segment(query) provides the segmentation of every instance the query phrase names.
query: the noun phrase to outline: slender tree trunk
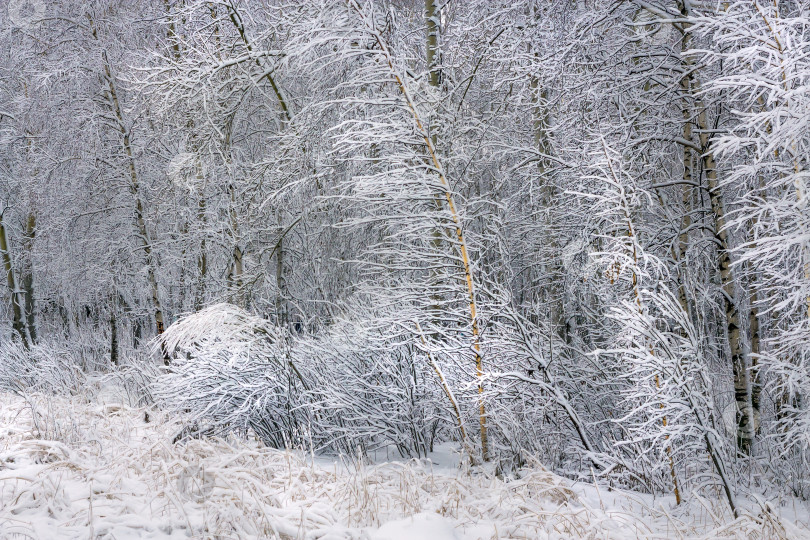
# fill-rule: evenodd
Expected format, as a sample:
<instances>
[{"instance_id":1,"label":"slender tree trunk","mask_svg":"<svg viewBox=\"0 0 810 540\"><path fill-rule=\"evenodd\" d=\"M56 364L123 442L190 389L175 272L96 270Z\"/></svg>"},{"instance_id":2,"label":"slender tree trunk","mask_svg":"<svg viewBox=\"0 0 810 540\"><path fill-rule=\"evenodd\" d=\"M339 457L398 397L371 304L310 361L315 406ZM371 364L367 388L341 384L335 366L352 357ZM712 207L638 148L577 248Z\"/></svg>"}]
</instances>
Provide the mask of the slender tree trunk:
<instances>
[{"instance_id":1,"label":"slender tree trunk","mask_svg":"<svg viewBox=\"0 0 810 540\"><path fill-rule=\"evenodd\" d=\"M426 59L429 75L429 84L438 94L440 90L441 72L439 64L439 40L441 28L440 13L437 9L435 0L425 0L426 46ZM479 378L483 376L483 368L471 268L460 224L450 192L446 191L444 195L456 225L457 237L460 247L469 294L469 301L476 356L476 373ZM488 443L485 406L483 400L483 386L480 382L478 387L479 399L479 422L483 461L488 461ZM427 129L425 140L432 162L438 168L438 130L437 119L433 118ZM439 251L443 243L443 231L437 229L433 234L433 246ZM437 208L442 209L446 205L441 194L436 194ZM440 317L439 309L441 298L434 298L436 317ZM409 101L404 85L401 80L397 78L404 96ZM415 108L409 103L417 123L421 124ZM440 173L442 183L446 185L443 173ZM389 57L389 66L393 67ZM378 34L377 39L382 42ZM420 130L425 129L419 125Z\"/></svg>"},{"instance_id":2,"label":"slender tree trunk","mask_svg":"<svg viewBox=\"0 0 810 540\"><path fill-rule=\"evenodd\" d=\"M751 381L751 397L752 421L750 426L752 439L753 441L758 432L760 424L761 412L761 396L762 388L759 371L759 356L761 352L760 317L757 306L759 301L756 289L754 288L751 293L750 300L749 323L750 345L751 353L750 357L751 371L750 375Z\"/></svg>"},{"instance_id":3,"label":"slender tree trunk","mask_svg":"<svg viewBox=\"0 0 810 540\"><path fill-rule=\"evenodd\" d=\"M425 0L425 9L424 16L426 37L425 44L425 57L428 74L428 84L438 96L440 89L440 83L441 73L439 63L439 40L441 28L440 15L436 9L436 0ZM434 291L431 298L431 316L435 323L441 320L442 312L442 295ZM434 148L438 148L438 122L435 116L430 116L428 126L429 135ZM432 232L431 246L438 251L442 250L443 235L441 230L437 228ZM441 270L437 268L430 271L429 279L434 285L441 281ZM441 196L436 195L435 200L436 208L442 210L444 203ZM439 337L432 333L431 338L435 339Z\"/></svg>"},{"instance_id":4,"label":"slender tree trunk","mask_svg":"<svg viewBox=\"0 0 810 540\"><path fill-rule=\"evenodd\" d=\"M678 269L678 299L685 314L691 314L690 308L686 291L686 285L688 277L686 259L686 255L689 243L689 228L691 224L691 193L693 181L693 170L692 149L687 145L683 145L682 151L683 173L683 183L681 190L683 209L675 259ZM691 110L688 98L690 91L688 78L684 77L680 82L683 106L682 110L683 120L683 137L685 141L692 141L692 119ZM688 50L688 34L683 37L682 50Z\"/></svg>"},{"instance_id":5,"label":"slender tree trunk","mask_svg":"<svg viewBox=\"0 0 810 540\"><path fill-rule=\"evenodd\" d=\"M114 366L118 366L119 350L118 339L117 316L117 307L116 296L112 294L110 302L110 331L111 335L110 346L110 363Z\"/></svg>"},{"instance_id":6,"label":"slender tree trunk","mask_svg":"<svg viewBox=\"0 0 810 540\"><path fill-rule=\"evenodd\" d=\"M450 404L457 423L461 443L464 450L471 454L469 447L469 443L457 401L443 373L428 347L428 344L418 322L416 322L416 328L422 343L425 348L425 352L441 386Z\"/></svg>"},{"instance_id":7,"label":"slender tree trunk","mask_svg":"<svg viewBox=\"0 0 810 540\"><path fill-rule=\"evenodd\" d=\"M549 160L546 156L550 156L552 152L549 130L551 122L546 102L548 97L547 91L537 77L533 76L530 81L530 85L532 104L534 145L538 153L537 171L541 184L541 205L543 216L543 245L549 255L542 256L540 270L542 277L548 279L544 284L543 294L549 311L549 323L553 334L561 339L565 344L570 344L571 336L569 326L565 320L565 293L564 280L560 279L563 273L562 262L559 255L560 251L554 227L554 210L555 186L548 172ZM538 21L543 15L536 10L533 15ZM549 354L553 359L553 343L549 343ZM535 59L539 58L539 52L534 52Z\"/></svg>"},{"instance_id":8,"label":"slender tree trunk","mask_svg":"<svg viewBox=\"0 0 810 540\"><path fill-rule=\"evenodd\" d=\"M284 241L283 236L277 242L275 255L276 259L276 276L277 294L276 301L277 323L279 327L287 327L287 315L286 302L287 294L286 279L284 273L284 263L283 259L284 255L283 244Z\"/></svg>"},{"instance_id":9,"label":"slender tree trunk","mask_svg":"<svg viewBox=\"0 0 810 540\"><path fill-rule=\"evenodd\" d=\"M179 309L181 312L186 310L186 301L188 294L187 277L187 262L188 240L188 224L185 220L179 225L178 230L179 237L183 240L181 244L180 255L180 271L178 287L179 287L179 297L178 301Z\"/></svg>"},{"instance_id":10,"label":"slender tree trunk","mask_svg":"<svg viewBox=\"0 0 810 540\"><path fill-rule=\"evenodd\" d=\"M713 216L714 236L718 246L718 271L721 283L726 326L726 337L731 355L731 365L733 373L735 398L738 413L737 432L737 446L743 453L750 454L753 416L751 404L749 372L744 351L739 310L739 299L736 291L734 277L731 267L729 238L726 226L726 218L722 195L718 180L717 167L710 139L711 133L706 108L699 96L699 84L694 73L694 67L690 58L686 57L683 62L686 82L684 88L693 100L695 111L693 115L698 129L698 135L703 171L707 180L710 203ZM687 2L678 2L683 17L691 17L691 10Z\"/></svg>"},{"instance_id":11,"label":"slender tree trunk","mask_svg":"<svg viewBox=\"0 0 810 540\"><path fill-rule=\"evenodd\" d=\"M175 60L179 60L181 55L180 50L180 44L177 38L175 20L171 13L171 0L164 0L164 6L169 23L167 29L167 38Z\"/></svg>"},{"instance_id":12,"label":"slender tree trunk","mask_svg":"<svg viewBox=\"0 0 810 540\"><path fill-rule=\"evenodd\" d=\"M134 323L133 334L133 347L138 348L142 339L142 325L140 317L136 317Z\"/></svg>"},{"instance_id":13,"label":"slender tree trunk","mask_svg":"<svg viewBox=\"0 0 810 540\"><path fill-rule=\"evenodd\" d=\"M545 279L543 292L549 311L549 318L552 334L560 338L566 343L570 343L570 336L567 325L564 321L564 299L558 294L561 282L562 266L558 256L559 250L554 232L553 205L555 188L548 174L548 160L543 157L552 153L548 135L549 119L547 110L544 103L547 96L546 90L540 87L539 79L533 77L530 82L533 103L533 125L535 146L540 155L537 161L537 172L541 182L541 206L543 217L543 245L547 250L548 255L542 254L540 272ZM550 346L550 353L553 357L553 346Z\"/></svg>"},{"instance_id":14,"label":"slender tree trunk","mask_svg":"<svg viewBox=\"0 0 810 540\"><path fill-rule=\"evenodd\" d=\"M31 345L37 344L38 336L36 321L36 309L34 293L34 285L33 244L35 239L36 229L36 216L32 211L27 217L24 239L24 247L28 253L28 259L27 270L24 275L22 284L25 297L25 311L26 323Z\"/></svg>"},{"instance_id":15,"label":"slender tree trunk","mask_svg":"<svg viewBox=\"0 0 810 540\"><path fill-rule=\"evenodd\" d=\"M198 283L195 295L195 303L194 307L195 311L199 311L203 307L206 297L207 275L208 268L206 230L207 219L206 212L206 202L204 193L201 193L198 203L198 220L202 227L202 237L200 240L200 251L197 262L198 270Z\"/></svg>"},{"instance_id":16,"label":"slender tree trunk","mask_svg":"<svg viewBox=\"0 0 810 540\"><path fill-rule=\"evenodd\" d=\"M243 291L243 276L244 272L243 259L243 253L240 244L239 223L237 218L235 189L232 183L229 188L231 202L229 212L231 224L231 233L233 241L232 260L232 272L231 272L234 291L235 303L243 308L246 304L245 291Z\"/></svg>"},{"instance_id":17,"label":"slender tree trunk","mask_svg":"<svg viewBox=\"0 0 810 540\"><path fill-rule=\"evenodd\" d=\"M21 340L26 350L29 345L24 325L23 314L23 301L20 293L17 289L16 279L10 252L7 231L3 221L4 214L0 214L0 252L2 255L4 268L7 278L7 284L11 301L13 336Z\"/></svg>"},{"instance_id":18,"label":"slender tree trunk","mask_svg":"<svg viewBox=\"0 0 810 540\"><path fill-rule=\"evenodd\" d=\"M627 235L631 242L632 246L632 255L633 265L631 268L631 274L632 286L636 304L639 314L643 316L644 311L638 279L638 250L639 242L635 232L631 215L624 193L624 188L622 188L622 208L627 228ZM665 449L669 464L671 478L673 482L673 490L676 500L676 504L680 504L682 500L674 462L672 455L671 443L667 442ZM621 182L613 167L611 159L603 140L604 153L612 176L616 184L620 186ZM661 381L660 376L657 372L654 377L656 389L661 389ZM655 356L652 344L647 344L650 356ZM662 421L662 426L666 428L668 424L668 420L667 416L663 416ZM660 403L660 408L665 408L664 403ZM669 435L665 435L665 440L669 440Z\"/></svg>"},{"instance_id":19,"label":"slender tree trunk","mask_svg":"<svg viewBox=\"0 0 810 540\"><path fill-rule=\"evenodd\" d=\"M761 335L759 307L760 303L756 270L749 261L747 268L749 275L749 313L748 317L749 327L750 351L749 360L750 368L752 421L750 427L752 441L756 442L755 438L758 434L761 416L761 397L762 387L760 378L759 359L761 352ZM748 237L750 243L755 241L755 232L758 222L757 216L748 221ZM759 187L763 194L767 191L764 179L759 177ZM760 95L758 102L761 107L765 107L764 99ZM770 125L766 128L770 132Z\"/></svg>"},{"instance_id":20,"label":"slender tree trunk","mask_svg":"<svg viewBox=\"0 0 810 540\"><path fill-rule=\"evenodd\" d=\"M156 262L152 250L152 246L144 218L143 205L140 193L139 178L135 164L134 153L131 146L129 129L127 129L112 73L106 50L102 49L101 53L105 78L108 86L108 93L109 103L116 120L116 124L122 139L122 145L126 156L128 177L130 182L130 191L134 199L135 222L136 232L146 259L147 275L157 334L162 334L165 328L163 311L160 300L160 296L156 273ZM92 17L88 16L93 37L98 41L98 35ZM164 363L168 365L169 359L168 354L163 350Z\"/></svg>"},{"instance_id":21,"label":"slender tree trunk","mask_svg":"<svg viewBox=\"0 0 810 540\"><path fill-rule=\"evenodd\" d=\"M440 14L436 9L436 0L425 0L426 47L426 60L429 74L428 78L429 84L432 88L438 88L440 84L441 71L439 65L439 49L440 19Z\"/></svg>"},{"instance_id":22,"label":"slender tree trunk","mask_svg":"<svg viewBox=\"0 0 810 540\"><path fill-rule=\"evenodd\" d=\"M738 306L739 300L735 288L735 281L731 266L729 241L722 195L719 187L715 160L710 145L706 110L702 106L697 114L698 127L701 131L699 137L702 152L703 165L708 184L711 208L714 218L714 236L718 243L718 268L723 294L723 300L726 323L726 335L730 351L734 382L735 398L739 415L737 437L738 448L745 453L749 453L752 442L749 437L752 418L750 399L750 387L749 374L745 359Z\"/></svg>"},{"instance_id":23,"label":"slender tree trunk","mask_svg":"<svg viewBox=\"0 0 810 540\"><path fill-rule=\"evenodd\" d=\"M244 272L243 253L241 246L241 239L239 222L237 212L236 186L231 181L228 186L230 202L229 210L230 230L233 245L232 252L231 280L234 291L233 295L235 304L244 308L247 302L246 296L246 292L243 288L243 276ZM230 146L232 122L229 122L225 131L226 132L223 144L226 157L226 165L230 171L231 159L231 153Z\"/></svg>"}]
</instances>

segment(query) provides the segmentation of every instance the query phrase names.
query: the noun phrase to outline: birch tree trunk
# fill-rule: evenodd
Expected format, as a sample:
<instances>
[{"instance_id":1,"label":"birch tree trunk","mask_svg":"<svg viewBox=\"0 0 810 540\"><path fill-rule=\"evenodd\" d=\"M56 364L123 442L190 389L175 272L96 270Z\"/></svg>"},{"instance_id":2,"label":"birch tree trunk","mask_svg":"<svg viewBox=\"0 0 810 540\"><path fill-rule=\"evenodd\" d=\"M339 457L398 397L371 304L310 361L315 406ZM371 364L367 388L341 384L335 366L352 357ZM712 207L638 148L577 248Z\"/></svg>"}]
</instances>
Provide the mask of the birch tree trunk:
<instances>
[{"instance_id":1,"label":"birch tree trunk","mask_svg":"<svg viewBox=\"0 0 810 540\"><path fill-rule=\"evenodd\" d=\"M752 442L753 413L751 403L751 388L748 368L744 351L739 310L739 298L736 291L734 276L731 268L730 249L724 205L718 179L717 167L710 138L711 134L706 107L699 95L699 85L691 59L687 56L683 59L686 87L693 101L695 110L693 114L698 131L698 141L701 152L703 170L707 180L711 210L713 215L714 234L718 251L717 267L721 284L726 327L726 336L731 356L731 364L733 375L735 400L738 414L736 439L738 448L746 454L750 453ZM678 6L683 17L691 17L690 3L678 1ZM684 31L688 32L690 24L684 22Z\"/></svg>"},{"instance_id":2,"label":"birch tree trunk","mask_svg":"<svg viewBox=\"0 0 810 540\"><path fill-rule=\"evenodd\" d=\"M435 0L425 0L426 47L426 61L428 69L428 77L429 85L433 88L438 88L440 84L440 79L441 73L438 65L439 49L440 14L436 9L436 5Z\"/></svg>"},{"instance_id":3,"label":"birch tree trunk","mask_svg":"<svg viewBox=\"0 0 810 540\"><path fill-rule=\"evenodd\" d=\"M455 198L436 150L431 139L428 127L422 120L403 78L396 69L388 46L372 22L368 20L361 6L354 0L348 0L349 6L362 18L367 30L375 41L410 113L414 123L414 128L424 142L426 154L431 163L440 183L443 197L443 208L447 209L455 234L455 244L458 250L464 271L470 323L472 331L472 347L475 357L475 368L478 381L478 405L480 436L483 461L489 461L486 406L483 397L484 390L483 379L483 360L474 280L472 267L460 217L456 205Z\"/></svg>"},{"instance_id":4,"label":"birch tree trunk","mask_svg":"<svg viewBox=\"0 0 810 540\"><path fill-rule=\"evenodd\" d=\"M714 217L714 235L718 245L718 268L723 294L723 300L726 323L726 335L731 355L731 363L733 372L735 399L738 411L737 436L738 448L748 454L752 442L750 438L750 426L752 418L750 398L750 381L743 348L743 338L738 307L739 301L735 288L734 276L731 269L729 241L724 206L718 183L716 164L710 145L706 109L698 105L700 109L697 116L697 124L700 131L699 135L704 171L706 175L712 213Z\"/></svg>"},{"instance_id":5,"label":"birch tree trunk","mask_svg":"<svg viewBox=\"0 0 810 540\"><path fill-rule=\"evenodd\" d=\"M424 20L425 24L425 57L428 74L428 84L434 91L437 99L440 91L440 80L441 74L439 65L439 40L441 28L440 21L440 15L436 9L436 0L425 0ZM431 300L432 318L437 321L441 319L441 310L442 298L439 293L433 292ZM433 147L438 149L438 125L435 115L430 118L428 129ZM441 250L443 235L441 230L435 229L431 243L436 250ZM439 268L430 271L430 278L435 284L441 280ZM441 209L444 204L441 197L437 195L435 202L437 208Z\"/></svg>"}]
</instances>

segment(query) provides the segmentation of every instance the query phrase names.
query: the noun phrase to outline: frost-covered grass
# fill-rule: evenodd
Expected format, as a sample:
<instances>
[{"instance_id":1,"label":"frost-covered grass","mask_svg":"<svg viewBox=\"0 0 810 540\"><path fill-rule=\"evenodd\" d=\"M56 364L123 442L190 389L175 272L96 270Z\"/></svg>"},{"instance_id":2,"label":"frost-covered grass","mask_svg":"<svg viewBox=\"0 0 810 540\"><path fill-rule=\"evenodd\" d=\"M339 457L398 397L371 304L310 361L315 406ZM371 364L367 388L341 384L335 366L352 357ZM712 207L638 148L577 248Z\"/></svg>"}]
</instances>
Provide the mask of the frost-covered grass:
<instances>
[{"instance_id":1,"label":"frost-covered grass","mask_svg":"<svg viewBox=\"0 0 810 540\"><path fill-rule=\"evenodd\" d=\"M668 498L657 500L587 484L573 484L535 464L523 470L519 478L506 481L480 470L454 466L449 451L434 456L439 463L412 461L357 465L320 456L313 460L307 452L270 450L253 441L211 439L175 444L170 441L182 426L156 411L122 405L106 394L107 403L53 397L0 395L0 538L237 538L328 539L351 538L369 540L515 538L810 538L810 528L795 516L807 516L807 508L793 504L766 512L752 508L744 517L731 522L721 502L693 499L676 509Z\"/></svg>"}]
</instances>

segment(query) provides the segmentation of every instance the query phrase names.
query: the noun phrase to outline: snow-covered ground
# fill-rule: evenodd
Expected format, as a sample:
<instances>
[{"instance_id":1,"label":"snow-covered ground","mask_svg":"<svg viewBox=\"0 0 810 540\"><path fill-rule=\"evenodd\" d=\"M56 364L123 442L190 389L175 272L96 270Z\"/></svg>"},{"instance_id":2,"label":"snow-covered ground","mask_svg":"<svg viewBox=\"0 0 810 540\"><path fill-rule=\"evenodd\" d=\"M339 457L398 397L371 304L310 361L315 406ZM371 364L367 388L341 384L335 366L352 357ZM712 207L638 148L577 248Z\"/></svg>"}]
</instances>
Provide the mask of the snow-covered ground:
<instances>
[{"instance_id":1,"label":"snow-covered ground","mask_svg":"<svg viewBox=\"0 0 810 540\"><path fill-rule=\"evenodd\" d=\"M720 502L691 498L689 504L674 508L671 499L651 498L562 479L537 464L525 470L519 479L506 481L474 469L458 467L451 448L444 445L430 461L395 461L359 466L306 454L265 449L253 442L202 440L171 444L180 426L151 409L149 423L144 422L146 410L109 403L38 397L22 398L0 393L0 538L81 539L182 538L269 538L292 539L442 540L576 538L810 538L806 508L794 503L766 511L752 507L744 517L730 522Z\"/></svg>"}]
</instances>

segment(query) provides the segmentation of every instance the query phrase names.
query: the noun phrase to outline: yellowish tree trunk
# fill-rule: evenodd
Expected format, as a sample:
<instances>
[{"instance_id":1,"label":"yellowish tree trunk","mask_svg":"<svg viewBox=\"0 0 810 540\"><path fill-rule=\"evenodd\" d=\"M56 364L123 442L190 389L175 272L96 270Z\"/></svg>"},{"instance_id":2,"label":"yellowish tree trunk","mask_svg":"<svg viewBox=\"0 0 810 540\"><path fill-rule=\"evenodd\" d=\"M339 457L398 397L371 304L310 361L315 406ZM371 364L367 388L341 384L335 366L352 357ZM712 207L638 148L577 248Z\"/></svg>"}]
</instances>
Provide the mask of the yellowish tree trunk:
<instances>
[{"instance_id":1,"label":"yellowish tree trunk","mask_svg":"<svg viewBox=\"0 0 810 540\"><path fill-rule=\"evenodd\" d=\"M415 129L424 142L426 153L435 171L443 190L443 197L452 222L465 274L470 323L472 331L472 343L475 356L475 367L478 380L480 436L483 460L488 461L488 444L486 408L483 397L484 390L483 379L483 364L481 342L477 311L475 289L472 268L460 218L451 189L426 126L423 122L411 97L407 87L395 67L387 44L376 29L366 19L362 7L354 0L348 0L348 5L362 17L385 60L398 88L413 119Z\"/></svg>"}]
</instances>

